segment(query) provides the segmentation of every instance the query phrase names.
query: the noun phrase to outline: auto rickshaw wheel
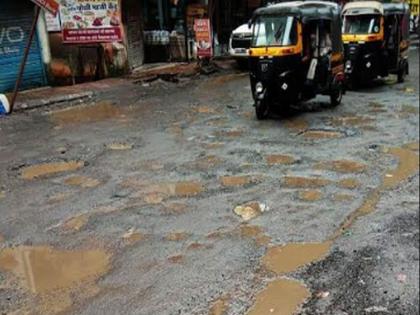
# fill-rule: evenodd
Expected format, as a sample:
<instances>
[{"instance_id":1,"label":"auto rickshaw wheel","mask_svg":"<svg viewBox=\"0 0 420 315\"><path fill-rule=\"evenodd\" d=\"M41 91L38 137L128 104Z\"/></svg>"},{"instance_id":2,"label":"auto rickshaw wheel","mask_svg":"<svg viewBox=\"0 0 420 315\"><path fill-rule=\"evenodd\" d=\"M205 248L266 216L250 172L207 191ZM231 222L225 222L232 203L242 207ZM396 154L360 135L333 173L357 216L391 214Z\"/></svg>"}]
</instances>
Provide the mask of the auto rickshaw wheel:
<instances>
[{"instance_id":1,"label":"auto rickshaw wheel","mask_svg":"<svg viewBox=\"0 0 420 315\"><path fill-rule=\"evenodd\" d=\"M342 100L343 94L343 88L342 84L339 84L338 88L332 91L330 95L330 101L331 105L335 107L336 106L340 105Z\"/></svg>"},{"instance_id":2,"label":"auto rickshaw wheel","mask_svg":"<svg viewBox=\"0 0 420 315\"><path fill-rule=\"evenodd\" d=\"M255 106L256 116L258 120L263 120L267 118L269 113L269 106L266 100L256 100Z\"/></svg>"},{"instance_id":3,"label":"auto rickshaw wheel","mask_svg":"<svg viewBox=\"0 0 420 315\"><path fill-rule=\"evenodd\" d=\"M400 68L397 75L398 77L398 83L403 83L405 80L406 75L408 72L408 66L405 62Z\"/></svg>"}]
</instances>

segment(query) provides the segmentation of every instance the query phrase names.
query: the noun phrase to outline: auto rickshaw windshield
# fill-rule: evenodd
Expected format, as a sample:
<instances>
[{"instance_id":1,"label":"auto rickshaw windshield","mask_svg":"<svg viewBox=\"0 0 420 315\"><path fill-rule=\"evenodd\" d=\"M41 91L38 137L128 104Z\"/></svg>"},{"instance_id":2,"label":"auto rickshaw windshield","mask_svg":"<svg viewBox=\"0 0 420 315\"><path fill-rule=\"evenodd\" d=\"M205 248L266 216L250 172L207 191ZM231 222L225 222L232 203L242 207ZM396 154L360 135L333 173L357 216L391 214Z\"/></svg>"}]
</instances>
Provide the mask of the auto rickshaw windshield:
<instances>
[{"instance_id":1,"label":"auto rickshaw windshield","mask_svg":"<svg viewBox=\"0 0 420 315\"><path fill-rule=\"evenodd\" d=\"M254 47L279 46L287 46L296 44L297 40L297 23L295 18L291 16L261 16L256 19L254 26L252 45Z\"/></svg>"},{"instance_id":2,"label":"auto rickshaw windshield","mask_svg":"<svg viewBox=\"0 0 420 315\"><path fill-rule=\"evenodd\" d=\"M344 16L343 27L343 34L374 34L380 32L380 15L348 15Z\"/></svg>"}]
</instances>

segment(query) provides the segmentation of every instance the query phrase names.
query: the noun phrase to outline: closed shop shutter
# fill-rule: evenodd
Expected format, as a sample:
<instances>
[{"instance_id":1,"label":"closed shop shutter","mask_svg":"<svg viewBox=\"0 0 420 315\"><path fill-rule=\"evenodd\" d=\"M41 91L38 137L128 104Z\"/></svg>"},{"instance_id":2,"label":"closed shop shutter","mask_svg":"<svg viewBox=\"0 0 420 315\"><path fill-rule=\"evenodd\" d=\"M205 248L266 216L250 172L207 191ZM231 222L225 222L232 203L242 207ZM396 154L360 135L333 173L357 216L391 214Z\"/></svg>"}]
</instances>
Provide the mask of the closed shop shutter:
<instances>
[{"instance_id":1,"label":"closed shop shutter","mask_svg":"<svg viewBox=\"0 0 420 315\"><path fill-rule=\"evenodd\" d=\"M8 92L13 90L23 55L30 31L34 14L34 5L29 1L2 1L0 3L0 92ZM42 86L46 84L46 76L42 58L41 51L37 36L35 36L33 42L25 69L23 80L19 89L24 89Z\"/></svg>"}]
</instances>

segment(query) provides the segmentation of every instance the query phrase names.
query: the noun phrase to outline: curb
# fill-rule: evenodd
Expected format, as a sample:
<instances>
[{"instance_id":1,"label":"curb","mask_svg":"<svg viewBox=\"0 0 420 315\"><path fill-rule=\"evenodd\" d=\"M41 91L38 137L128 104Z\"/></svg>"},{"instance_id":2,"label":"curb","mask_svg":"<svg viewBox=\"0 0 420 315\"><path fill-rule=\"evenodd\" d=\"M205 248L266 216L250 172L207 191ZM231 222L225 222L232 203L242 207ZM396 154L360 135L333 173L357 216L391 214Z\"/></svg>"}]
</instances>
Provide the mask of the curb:
<instances>
[{"instance_id":1,"label":"curb","mask_svg":"<svg viewBox=\"0 0 420 315\"><path fill-rule=\"evenodd\" d=\"M85 92L77 93L72 94L60 95L46 99L45 98L30 100L24 102L20 102L16 103L15 107L15 111L21 111L39 108L58 104L66 102L70 102L82 100L87 99L92 99L96 94L92 91Z\"/></svg>"}]
</instances>

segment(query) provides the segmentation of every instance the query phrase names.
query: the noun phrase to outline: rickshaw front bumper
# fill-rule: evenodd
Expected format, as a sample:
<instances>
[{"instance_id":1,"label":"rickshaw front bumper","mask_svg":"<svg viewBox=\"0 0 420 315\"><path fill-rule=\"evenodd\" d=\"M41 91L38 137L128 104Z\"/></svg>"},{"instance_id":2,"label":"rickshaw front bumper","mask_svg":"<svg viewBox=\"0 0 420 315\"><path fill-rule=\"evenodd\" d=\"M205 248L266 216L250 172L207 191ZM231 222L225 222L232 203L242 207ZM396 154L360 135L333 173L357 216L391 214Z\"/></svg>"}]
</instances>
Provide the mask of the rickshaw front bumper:
<instances>
[{"instance_id":1,"label":"rickshaw front bumper","mask_svg":"<svg viewBox=\"0 0 420 315\"><path fill-rule=\"evenodd\" d=\"M278 99L289 99L294 92L293 89L293 85L291 79L292 71L285 71L279 75L269 79L261 80L255 79L254 95L254 99L262 100L267 98Z\"/></svg>"}]
</instances>

